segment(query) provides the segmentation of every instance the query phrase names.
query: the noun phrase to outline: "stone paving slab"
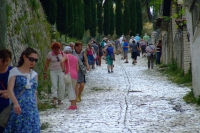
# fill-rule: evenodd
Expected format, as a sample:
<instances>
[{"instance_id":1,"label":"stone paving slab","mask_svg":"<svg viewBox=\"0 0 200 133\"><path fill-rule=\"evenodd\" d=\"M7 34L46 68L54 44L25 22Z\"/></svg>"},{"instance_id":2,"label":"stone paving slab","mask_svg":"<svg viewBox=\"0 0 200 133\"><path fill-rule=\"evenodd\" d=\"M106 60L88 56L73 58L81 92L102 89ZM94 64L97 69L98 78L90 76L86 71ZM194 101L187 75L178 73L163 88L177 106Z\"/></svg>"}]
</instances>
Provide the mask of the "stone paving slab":
<instances>
[{"instance_id":1,"label":"stone paving slab","mask_svg":"<svg viewBox=\"0 0 200 133\"><path fill-rule=\"evenodd\" d=\"M87 74L85 89L82 98L82 102L78 103L78 110L74 111L65 110L69 106L69 102L66 98L64 101L64 105L58 106L58 108L40 112L41 122L49 122L49 128L41 131L42 133L46 133L50 132L55 133L200 133L200 116L199 112L200 108L190 104L185 103L182 98L190 89L186 87L181 87L171 82L162 74L154 70L147 70L147 60L144 58L139 58L138 62L135 66L130 63L126 64L123 60L120 60L119 54L115 62L114 73L108 73L106 67L105 60L103 66L97 67Z\"/></svg>"}]
</instances>

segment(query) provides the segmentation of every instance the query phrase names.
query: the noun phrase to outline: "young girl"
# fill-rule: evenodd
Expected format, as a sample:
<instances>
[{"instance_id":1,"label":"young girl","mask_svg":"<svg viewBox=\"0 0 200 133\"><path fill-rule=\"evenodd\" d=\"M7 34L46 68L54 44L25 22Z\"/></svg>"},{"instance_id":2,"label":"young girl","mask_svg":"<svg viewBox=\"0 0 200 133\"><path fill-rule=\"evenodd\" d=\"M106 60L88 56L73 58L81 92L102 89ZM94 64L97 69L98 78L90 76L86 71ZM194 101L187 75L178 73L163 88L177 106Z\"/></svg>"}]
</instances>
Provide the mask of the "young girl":
<instances>
[{"instance_id":1,"label":"young girl","mask_svg":"<svg viewBox=\"0 0 200 133\"><path fill-rule=\"evenodd\" d=\"M23 133L21 132L28 133L40 133L40 121L37 106L36 90L38 85L38 80L37 73L34 71L32 69L36 63L38 59L38 55L36 51L28 46L22 53L19 60L18 65L17 67L13 68L10 72L8 80L8 95L11 100L13 104L13 107L11 111L9 120L5 129L4 133ZM18 95L21 93L20 97Z\"/></svg>"},{"instance_id":2,"label":"young girl","mask_svg":"<svg viewBox=\"0 0 200 133\"><path fill-rule=\"evenodd\" d=\"M7 90L7 86L9 71L13 68L10 66L9 65L12 58L12 56L11 51L10 51L7 49L3 49L1 50L0 51L0 114L9 104L9 102ZM4 129L4 128L0 126L0 133L3 133Z\"/></svg>"},{"instance_id":3,"label":"young girl","mask_svg":"<svg viewBox=\"0 0 200 133\"><path fill-rule=\"evenodd\" d=\"M88 63L90 67L90 69L91 69L94 63L94 59L93 55L94 49L91 45L89 42L87 50Z\"/></svg>"}]
</instances>

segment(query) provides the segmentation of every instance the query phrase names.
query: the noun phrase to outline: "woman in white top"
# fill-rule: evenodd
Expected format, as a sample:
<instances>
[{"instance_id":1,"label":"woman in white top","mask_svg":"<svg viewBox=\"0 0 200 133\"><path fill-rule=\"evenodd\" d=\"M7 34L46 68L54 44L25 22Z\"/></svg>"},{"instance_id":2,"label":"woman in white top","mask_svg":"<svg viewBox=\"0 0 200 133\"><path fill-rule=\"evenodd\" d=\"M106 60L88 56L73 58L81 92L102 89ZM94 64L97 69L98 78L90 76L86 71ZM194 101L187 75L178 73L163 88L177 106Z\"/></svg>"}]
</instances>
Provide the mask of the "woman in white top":
<instances>
[{"instance_id":1,"label":"woman in white top","mask_svg":"<svg viewBox=\"0 0 200 133\"><path fill-rule=\"evenodd\" d=\"M64 78L63 80L64 74L60 65L60 62L63 57L63 52L59 49L61 49L61 44L57 42L53 42L51 46L52 51L49 52L47 56L46 62L44 68L44 79L48 78L47 77L47 70L49 66L50 68L50 75L52 87L51 88L51 92L53 99L53 105L56 105L58 102L58 106L59 105L63 103L60 101L64 99L65 89Z\"/></svg>"}]
</instances>

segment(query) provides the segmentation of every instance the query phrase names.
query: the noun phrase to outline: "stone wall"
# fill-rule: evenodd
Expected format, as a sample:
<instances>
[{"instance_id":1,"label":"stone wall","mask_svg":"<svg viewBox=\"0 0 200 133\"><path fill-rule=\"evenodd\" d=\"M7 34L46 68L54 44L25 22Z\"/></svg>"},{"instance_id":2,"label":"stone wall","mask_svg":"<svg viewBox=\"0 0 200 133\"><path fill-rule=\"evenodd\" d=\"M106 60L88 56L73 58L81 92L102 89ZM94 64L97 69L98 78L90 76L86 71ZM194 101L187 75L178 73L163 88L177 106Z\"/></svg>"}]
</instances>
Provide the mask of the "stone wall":
<instances>
[{"instance_id":1,"label":"stone wall","mask_svg":"<svg viewBox=\"0 0 200 133\"><path fill-rule=\"evenodd\" d=\"M182 29L178 28L175 21L176 18L172 18L170 21L166 21L162 22L162 36L163 46L162 63L167 65L168 64L173 63L170 61L174 60L177 64L179 68L180 68L186 73L189 71L191 62L190 51L190 44L188 40L186 27L185 27ZM177 10L175 6L173 6L174 4L172 1L171 12L171 16L177 13Z\"/></svg>"},{"instance_id":2,"label":"stone wall","mask_svg":"<svg viewBox=\"0 0 200 133\"><path fill-rule=\"evenodd\" d=\"M199 59L200 55L199 49L200 51L200 44L199 46L200 40L200 28L197 27L200 27L200 22L198 21L197 25L193 25L192 22L192 16L191 9L189 7L185 7L187 23L187 26L190 37L189 40L190 38L190 46L191 58L191 62L192 78L192 82L194 94L196 98L200 95L200 57ZM196 26L195 31L193 31L193 26Z\"/></svg>"},{"instance_id":3,"label":"stone wall","mask_svg":"<svg viewBox=\"0 0 200 133\"><path fill-rule=\"evenodd\" d=\"M36 67L39 73L41 71L43 67L43 63L45 58L43 58L47 53L51 41L51 37L50 32L51 28L50 24L46 21L46 18L39 0L30 0L32 1L22 0L19 1L15 0L8 0L7 3L7 13L8 17L7 28L7 38L8 48L12 51L13 55L12 64L15 65L17 64L19 57L24 49L29 46L33 47L34 48L39 52L40 58L40 59L37 64Z\"/></svg>"}]
</instances>

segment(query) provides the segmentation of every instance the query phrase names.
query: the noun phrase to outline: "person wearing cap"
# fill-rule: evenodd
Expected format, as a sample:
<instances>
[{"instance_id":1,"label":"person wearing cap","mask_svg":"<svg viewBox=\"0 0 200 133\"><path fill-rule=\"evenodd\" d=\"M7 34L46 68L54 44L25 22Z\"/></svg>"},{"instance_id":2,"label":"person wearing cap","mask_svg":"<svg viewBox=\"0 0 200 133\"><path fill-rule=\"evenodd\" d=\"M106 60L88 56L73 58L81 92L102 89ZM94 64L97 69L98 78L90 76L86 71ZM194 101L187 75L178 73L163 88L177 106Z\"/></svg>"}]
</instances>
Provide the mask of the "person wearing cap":
<instances>
[{"instance_id":1,"label":"person wearing cap","mask_svg":"<svg viewBox=\"0 0 200 133\"><path fill-rule=\"evenodd\" d=\"M68 109L69 110L73 110L77 109L76 103L76 99L75 86L77 82L78 76L79 65L78 64L78 60L76 56L71 54L72 52L72 48L69 46L65 46L63 52L65 53L61 61L61 67L65 75L67 75L69 72L71 77L71 82L65 82L66 90L67 88L68 98L71 103L71 104Z\"/></svg>"},{"instance_id":2,"label":"person wearing cap","mask_svg":"<svg viewBox=\"0 0 200 133\"><path fill-rule=\"evenodd\" d=\"M54 104L52 105L59 105L63 103L60 101L64 99L64 95L65 87L64 80L63 78L64 74L60 65L60 62L64 54L63 53L61 50L61 44L58 42L53 42L51 45L51 51L48 53L44 68L44 79L47 79L47 71L50 66L50 76L52 88L51 86L51 92L53 99L52 103Z\"/></svg>"}]
</instances>

